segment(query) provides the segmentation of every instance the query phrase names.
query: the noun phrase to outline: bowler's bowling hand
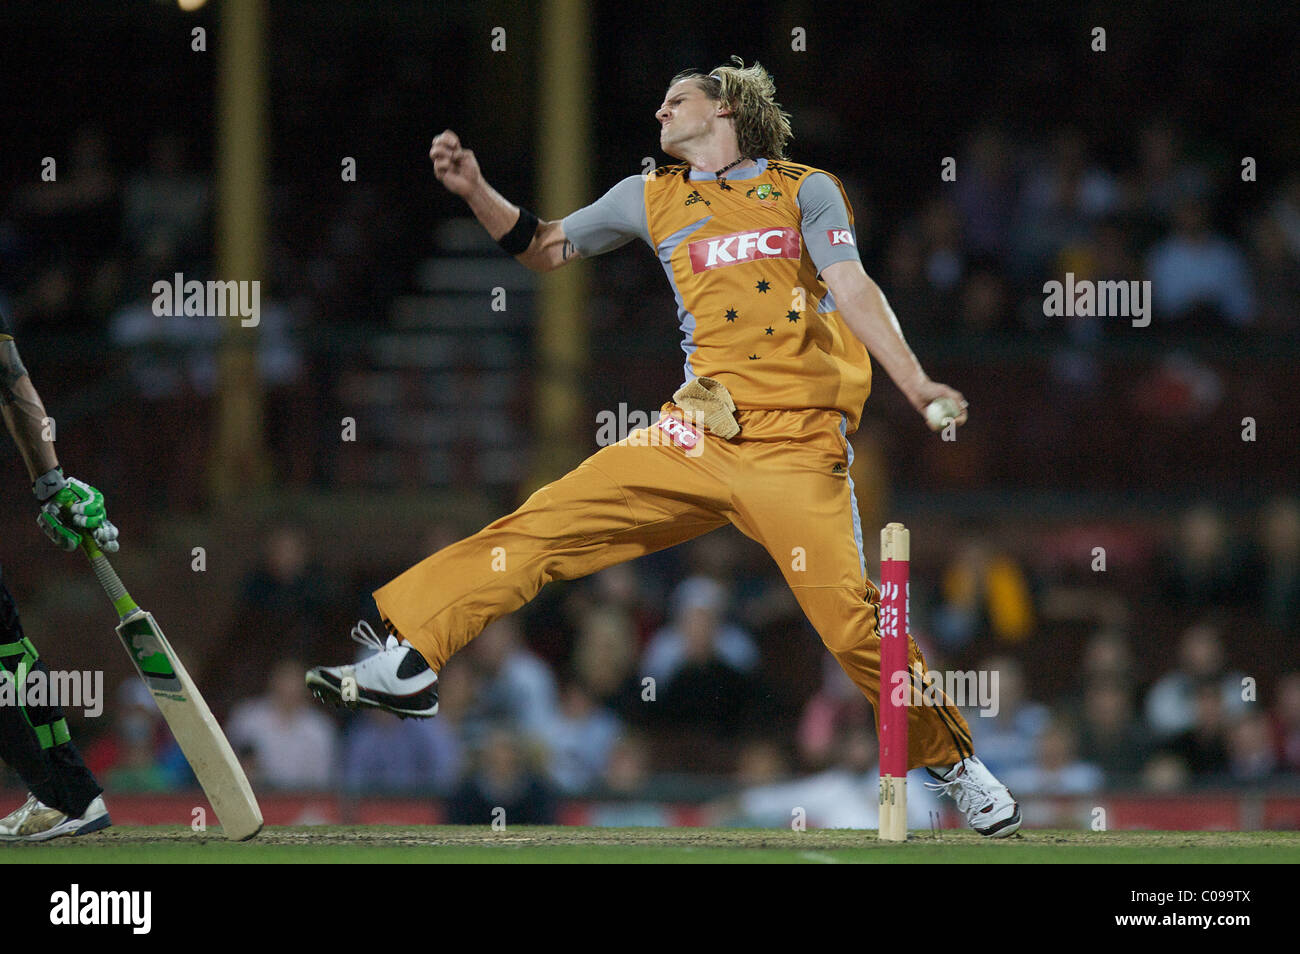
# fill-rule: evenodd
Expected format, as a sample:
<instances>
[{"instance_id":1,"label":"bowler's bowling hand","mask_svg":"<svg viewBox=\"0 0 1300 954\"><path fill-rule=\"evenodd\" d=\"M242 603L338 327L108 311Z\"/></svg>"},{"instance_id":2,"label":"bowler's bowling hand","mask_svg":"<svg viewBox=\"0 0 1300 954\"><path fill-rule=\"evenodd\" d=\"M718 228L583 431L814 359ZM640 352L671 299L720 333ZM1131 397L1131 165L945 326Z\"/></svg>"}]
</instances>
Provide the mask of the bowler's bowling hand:
<instances>
[{"instance_id":1,"label":"bowler's bowling hand","mask_svg":"<svg viewBox=\"0 0 1300 954\"><path fill-rule=\"evenodd\" d=\"M941 430L950 419L959 426L966 423L968 403L960 392L946 385L928 379L914 390L909 399L918 412L927 419L927 425L933 430Z\"/></svg>"}]
</instances>

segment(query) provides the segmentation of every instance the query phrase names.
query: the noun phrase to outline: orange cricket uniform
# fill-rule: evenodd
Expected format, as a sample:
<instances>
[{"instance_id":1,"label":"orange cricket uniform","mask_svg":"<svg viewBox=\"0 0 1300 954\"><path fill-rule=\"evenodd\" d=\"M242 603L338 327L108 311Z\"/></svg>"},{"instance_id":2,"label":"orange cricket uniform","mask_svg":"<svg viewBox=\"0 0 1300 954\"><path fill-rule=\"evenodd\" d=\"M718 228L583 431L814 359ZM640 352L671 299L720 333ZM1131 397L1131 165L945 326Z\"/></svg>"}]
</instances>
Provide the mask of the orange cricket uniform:
<instances>
[{"instance_id":1,"label":"orange cricket uniform","mask_svg":"<svg viewBox=\"0 0 1300 954\"><path fill-rule=\"evenodd\" d=\"M572 580L694 538L729 522L767 549L830 652L876 708L880 683L879 592L867 576L860 523L849 472L853 456L847 438L857 426L870 383L869 354L840 316L819 271L833 262L857 258L849 204L837 179L805 165L760 159L756 167L719 179L678 164L624 180L598 202L564 219L565 234L584 255L598 254L639 237L656 252L676 296L687 378L708 377L725 384L736 405L740 433L728 440L685 422L681 408L665 402L659 421L596 453L572 471L533 493L519 509L417 564L373 594L388 628L411 641L436 671L494 619L522 607L550 580ZM909 708L909 766L950 766L973 752L968 726L955 705ZM926 668L919 649L909 638L912 665Z\"/></svg>"}]
</instances>

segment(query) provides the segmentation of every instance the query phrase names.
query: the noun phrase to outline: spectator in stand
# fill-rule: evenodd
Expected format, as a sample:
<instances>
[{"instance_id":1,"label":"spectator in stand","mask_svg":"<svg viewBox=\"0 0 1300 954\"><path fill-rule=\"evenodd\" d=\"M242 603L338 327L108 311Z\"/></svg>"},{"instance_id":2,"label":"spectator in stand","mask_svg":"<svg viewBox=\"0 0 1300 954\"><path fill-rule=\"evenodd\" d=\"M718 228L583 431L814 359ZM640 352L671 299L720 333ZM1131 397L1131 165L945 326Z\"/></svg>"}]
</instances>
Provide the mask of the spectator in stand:
<instances>
[{"instance_id":1,"label":"spectator in stand","mask_svg":"<svg viewBox=\"0 0 1300 954\"><path fill-rule=\"evenodd\" d=\"M1300 775L1300 672L1293 671L1282 677L1277 686L1276 699L1271 715L1273 745L1281 771Z\"/></svg>"},{"instance_id":2,"label":"spectator in stand","mask_svg":"<svg viewBox=\"0 0 1300 954\"><path fill-rule=\"evenodd\" d=\"M1138 671L1133 655L1130 639L1121 631L1107 628L1099 631L1090 638L1085 647L1081 664L1082 673L1089 682L1096 680L1132 680L1138 678Z\"/></svg>"},{"instance_id":3,"label":"spectator in stand","mask_svg":"<svg viewBox=\"0 0 1300 954\"><path fill-rule=\"evenodd\" d=\"M979 710L971 709L965 713L972 729L979 741L981 759L999 778L1014 770L1030 767L1042 735L1049 723L1051 714L1047 707L1033 701L1026 696L1023 668L1014 657L1000 656L984 660L980 666L981 671L998 674L998 710L995 716L981 718Z\"/></svg>"},{"instance_id":4,"label":"spectator in stand","mask_svg":"<svg viewBox=\"0 0 1300 954\"><path fill-rule=\"evenodd\" d=\"M84 750L85 763L97 777L113 780L113 787L141 791L160 791L190 788L198 785L193 772L166 724L150 692L138 678L132 676L121 683L117 689L112 731L95 739Z\"/></svg>"},{"instance_id":5,"label":"spectator in stand","mask_svg":"<svg viewBox=\"0 0 1300 954\"><path fill-rule=\"evenodd\" d=\"M345 607L336 606L333 594L338 590L316 556L310 533L304 525L288 519L274 524L262 539L259 562L242 578L236 610L225 638L209 656L207 670L223 674L208 693L210 703L218 714L224 714L236 700L251 696L261 688L266 673L286 654L299 658L315 658L325 649L320 642L322 631L346 624ZM250 634L274 634L274 638L250 639Z\"/></svg>"},{"instance_id":6,"label":"spectator in stand","mask_svg":"<svg viewBox=\"0 0 1300 954\"><path fill-rule=\"evenodd\" d=\"M1261 590L1263 615L1269 623L1293 637L1300 637L1300 503L1293 497L1281 497L1270 502L1261 514L1259 535L1260 565L1254 572Z\"/></svg>"},{"instance_id":7,"label":"spectator in stand","mask_svg":"<svg viewBox=\"0 0 1300 954\"><path fill-rule=\"evenodd\" d=\"M1194 779L1200 782L1223 779L1229 768L1227 733L1229 722L1226 713L1220 685L1211 679L1196 684L1192 690L1193 720L1190 726L1167 742L1166 748L1183 760Z\"/></svg>"},{"instance_id":8,"label":"spectator in stand","mask_svg":"<svg viewBox=\"0 0 1300 954\"><path fill-rule=\"evenodd\" d=\"M475 768L446 802L448 821L453 824L470 825L489 825L496 821L506 824L555 824L556 808L554 795L543 774L532 764L530 743L505 729L495 728L487 734L475 760Z\"/></svg>"},{"instance_id":9,"label":"spectator in stand","mask_svg":"<svg viewBox=\"0 0 1300 954\"><path fill-rule=\"evenodd\" d=\"M1261 215L1250 226L1250 267L1256 277L1258 292L1256 329L1262 333L1293 337L1300 333L1300 318L1294 305L1300 298L1300 251L1294 251L1289 247L1287 233L1281 222L1273 215Z\"/></svg>"},{"instance_id":10,"label":"spectator in stand","mask_svg":"<svg viewBox=\"0 0 1300 954\"><path fill-rule=\"evenodd\" d=\"M1136 714L1136 698L1128 683L1117 679L1094 679L1089 682L1085 691L1083 709L1078 723L1081 727L1078 746L1080 758L1101 768L1109 785L1129 786L1138 778L1152 748L1152 738Z\"/></svg>"},{"instance_id":11,"label":"spectator in stand","mask_svg":"<svg viewBox=\"0 0 1300 954\"><path fill-rule=\"evenodd\" d=\"M121 743L117 764L106 775L106 785L111 792L156 793L170 791L175 788L169 772L156 758L152 736L152 726L147 722L133 716L125 719L118 727Z\"/></svg>"},{"instance_id":12,"label":"spectator in stand","mask_svg":"<svg viewBox=\"0 0 1300 954\"><path fill-rule=\"evenodd\" d=\"M156 243L147 247L135 261L127 285L130 295L109 317L109 341L121 352L135 392L149 404L151 417L166 413L175 418L172 405L177 402L192 405L195 400L211 398L216 380L216 355L223 331L223 321L215 317L160 314L155 311L156 294L152 285L158 281L172 282L177 271L189 279L200 279L199 275L183 273L187 264L173 257L169 248Z\"/></svg>"},{"instance_id":13,"label":"spectator in stand","mask_svg":"<svg viewBox=\"0 0 1300 954\"><path fill-rule=\"evenodd\" d=\"M796 733L796 740L802 765L809 770L820 771L828 768L839 754L837 747L847 726L872 724L874 717L870 704L840 666L829 656L825 656L822 665L822 681L818 690L805 704Z\"/></svg>"},{"instance_id":14,"label":"spectator in stand","mask_svg":"<svg viewBox=\"0 0 1300 954\"><path fill-rule=\"evenodd\" d=\"M1252 598L1246 553L1231 537L1225 516L1217 507L1208 503L1201 503L1186 510L1180 520L1174 539L1168 543L1158 563L1162 569L1158 584L1163 601L1171 605L1195 608L1202 608L1243 605Z\"/></svg>"},{"instance_id":15,"label":"spectator in stand","mask_svg":"<svg viewBox=\"0 0 1300 954\"><path fill-rule=\"evenodd\" d=\"M1063 333L1068 343L1054 358L1054 375L1062 385L1067 397L1089 397L1100 384L1103 368L1093 352L1103 338L1128 326L1122 322L1117 323L1113 316L1087 315L1068 315L1057 318L1040 317L1037 309L1031 326ZM1114 217L1100 220L1092 226L1085 240L1070 243L1061 251L1056 266L1057 274L1073 273L1077 281L1130 281L1139 273L1139 266L1130 250L1130 237L1123 223Z\"/></svg>"},{"instance_id":16,"label":"spectator in stand","mask_svg":"<svg viewBox=\"0 0 1300 954\"><path fill-rule=\"evenodd\" d=\"M941 294L953 296L957 294L966 271L966 261L967 253L962 240L960 217L954 204L948 199L937 197L929 200L921 211L918 221L925 251L924 273L929 284Z\"/></svg>"},{"instance_id":17,"label":"spectator in stand","mask_svg":"<svg viewBox=\"0 0 1300 954\"><path fill-rule=\"evenodd\" d=\"M874 731L869 725L844 726L836 738L836 755L832 766L817 774L797 779L748 786L735 797L714 806L711 813L719 823L788 828L800 812L809 828L834 828L869 829L878 827L879 768L877 744ZM922 769L909 773L907 814L909 828L927 828L930 824L930 813L940 809L936 796L924 785L930 778Z\"/></svg>"},{"instance_id":18,"label":"spectator in stand","mask_svg":"<svg viewBox=\"0 0 1300 954\"><path fill-rule=\"evenodd\" d=\"M333 722L311 705L303 681L304 665L297 659L287 659L275 665L265 695L236 705L228 721L227 735L234 749L249 751L256 769L255 785L269 788L327 790L335 780L338 762L337 729Z\"/></svg>"},{"instance_id":19,"label":"spectator in stand","mask_svg":"<svg viewBox=\"0 0 1300 954\"><path fill-rule=\"evenodd\" d=\"M1195 331L1248 325L1255 316L1255 302L1249 266L1243 253L1236 243L1211 231L1208 207L1201 200L1189 199L1180 203L1176 209L1173 234L1156 244L1149 253L1146 271L1151 285L1156 318L1166 323L1191 324Z\"/></svg>"},{"instance_id":20,"label":"spectator in stand","mask_svg":"<svg viewBox=\"0 0 1300 954\"><path fill-rule=\"evenodd\" d=\"M770 737L754 737L742 744L736 760L735 779L741 784L747 787L771 784L783 781L789 778L791 773L783 747L779 741Z\"/></svg>"},{"instance_id":21,"label":"spectator in stand","mask_svg":"<svg viewBox=\"0 0 1300 954\"><path fill-rule=\"evenodd\" d=\"M964 332L977 336L1006 333L1014 330L1014 314L1010 300L1010 292L998 268L992 262L972 261L969 275L961 290L959 312L960 325Z\"/></svg>"},{"instance_id":22,"label":"spectator in stand","mask_svg":"<svg viewBox=\"0 0 1300 954\"><path fill-rule=\"evenodd\" d=\"M1059 717L1053 719L1043 728L1034 751L1036 757L1033 764L1021 766L1006 774L1008 788L1020 795L1079 795L1094 792L1102 788L1105 778L1102 769L1096 765L1079 757L1077 751L1077 732L1068 720Z\"/></svg>"},{"instance_id":23,"label":"spectator in stand","mask_svg":"<svg viewBox=\"0 0 1300 954\"><path fill-rule=\"evenodd\" d=\"M753 671L758 663L758 650L749 634L737 626L725 621L727 598L725 588L715 580L696 575L680 584L674 595L674 614L671 623L657 632L646 649L642 662L642 671L655 679L661 689L670 684L694 649L718 660L738 672L745 673Z\"/></svg>"},{"instance_id":24,"label":"spectator in stand","mask_svg":"<svg viewBox=\"0 0 1300 954\"><path fill-rule=\"evenodd\" d=\"M603 707L625 721L635 723L643 717L642 682L635 669L637 655L634 625L624 610L595 607L584 611L578 621L578 634L573 657L574 677L587 693Z\"/></svg>"},{"instance_id":25,"label":"spectator in stand","mask_svg":"<svg viewBox=\"0 0 1300 954\"><path fill-rule=\"evenodd\" d=\"M508 614L489 624L466 648L478 684L471 707L465 718L465 743L475 748L495 729L502 728L531 741L543 740L547 737L558 712L556 681L549 667L523 645L518 619Z\"/></svg>"},{"instance_id":26,"label":"spectator in stand","mask_svg":"<svg viewBox=\"0 0 1300 954\"><path fill-rule=\"evenodd\" d=\"M654 702L646 707L647 722L660 730L659 741L668 747L662 754L666 761L681 765L690 765L692 770L711 770L734 759L734 745L746 727L770 716L763 703L771 704L768 692L751 665L744 668L736 663L736 650L724 651L721 591L712 581L698 580L684 592L671 636L671 653L661 653L658 663L652 662L657 645L665 645L658 638L651 644L643 671L654 680Z\"/></svg>"},{"instance_id":27,"label":"spectator in stand","mask_svg":"<svg viewBox=\"0 0 1300 954\"><path fill-rule=\"evenodd\" d=\"M54 178L47 181L43 178L17 190L15 197L15 212L25 231L42 244L37 254L42 261L68 261L74 267L101 257L118 242L120 186L109 157L109 142L101 131L92 127L82 127L76 134L67 153L67 160L55 163Z\"/></svg>"},{"instance_id":28,"label":"spectator in stand","mask_svg":"<svg viewBox=\"0 0 1300 954\"><path fill-rule=\"evenodd\" d=\"M574 619L581 620L588 611L595 608L621 611L632 621L638 649L647 643L662 621L662 614L655 611L647 597L646 587L637 571L635 562L629 561L606 568L591 576L585 586L576 587L565 609Z\"/></svg>"},{"instance_id":29,"label":"spectator in stand","mask_svg":"<svg viewBox=\"0 0 1300 954\"><path fill-rule=\"evenodd\" d=\"M1160 751L1153 755L1144 766L1142 772L1142 785L1146 791L1165 794L1180 794L1185 792L1190 785L1191 777L1185 761L1175 753L1167 751Z\"/></svg>"},{"instance_id":30,"label":"spectator in stand","mask_svg":"<svg viewBox=\"0 0 1300 954\"><path fill-rule=\"evenodd\" d=\"M1278 197L1270 204L1269 215L1277 224L1283 233L1286 246L1292 259L1300 263L1300 172L1291 173Z\"/></svg>"},{"instance_id":31,"label":"spectator in stand","mask_svg":"<svg viewBox=\"0 0 1300 954\"><path fill-rule=\"evenodd\" d=\"M1014 233L1016 240L1013 261L1016 275L1028 279L1035 279L1053 269L1062 250L1085 239L1095 221L1118 208L1119 190L1111 175L1090 161L1085 141L1076 129L1065 129L1057 133L1047 157L1034 164L1022 188Z\"/></svg>"},{"instance_id":32,"label":"spectator in stand","mask_svg":"<svg viewBox=\"0 0 1300 954\"><path fill-rule=\"evenodd\" d=\"M1187 733L1212 713L1197 699L1211 688L1220 696L1220 720L1243 714L1246 704L1242 698L1243 674L1226 671L1221 635L1213 623L1202 621L1188 628L1180 639L1178 668L1160 678L1152 687L1146 699L1146 722L1158 738L1169 738ZM1196 767L1189 758L1189 764L1195 772Z\"/></svg>"},{"instance_id":33,"label":"spectator in stand","mask_svg":"<svg viewBox=\"0 0 1300 954\"><path fill-rule=\"evenodd\" d=\"M650 790L649 750L644 740L634 735L625 735L613 745L599 792L601 800L590 807L590 823L595 826L612 827L660 827L672 824L673 820L662 801L652 800Z\"/></svg>"},{"instance_id":34,"label":"spectator in stand","mask_svg":"<svg viewBox=\"0 0 1300 954\"><path fill-rule=\"evenodd\" d=\"M1185 159L1182 132L1173 124L1165 120L1157 120L1140 132L1138 149L1139 161L1137 169L1124 180L1124 205L1143 217L1148 232L1158 232L1168 225L1178 204L1186 200L1203 197L1207 193L1209 185L1208 177L1203 168Z\"/></svg>"},{"instance_id":35,"label":"spectator in stand","mask_svg":"<svg viewBox=\"0 0 1300 954\"><path fill-rule=\"evenodd\" d=\"M454 733L454 724L440 719L398 719L374 709L363 709L351 723L344 738L343 787L347 792L357 794L443 794L451 790L459 779L461 758L460 744Z\"/></svg>"},{"instance_id":36,"label":"spectator in stand","mask_svg":"<svg viewBox=\"0 0 1300 954\"><path fill-rule=\"evenodd\" d=\"M617 718L598 704L579 682L569 682L563 687L559 714L551 723L547 739L549 751L549 773L553 784L566 794L580 794L592 787L605 772L612 749L623 730Z\"/></svg>"},{"instance_id":37,"label":"spectator in stand","mask_svg":"<svg viewBox=\"0 0 1300 954\"><path fill-rule=\"evenodd\" d=\"M209 188L205 177L186 172L184 140L174 132L156 133L148 143L146 168L127 179L123 199L123 236L131 255L152 254L187 262L206 253Z\"/></svg>"},{"instance_id":38,"label":"spectator in stand","mask_svg":"<svg viewBox=\"0 0 1300 954\"><path fill-rule=\"evenodd\" d=\"M1035 613L1029 581L1026 572L1015 558L995 548L984 535L971 532L955 549L954 558L944 570L941 586L941 603L935 614L934 632L944 649L953 650L992 636L1000 642L1017 643L1028 637L1033 630Z\"/></svg>"},{"instance_id":39,"label":"spectator in stand","mask_svg":"<svg viewBox=\"0 0 1300 954\"><path fill-rule=\"evenodd\" d=\"M906 325L908 335L921 337L941 334L947 331L955 297L952 289L942 290L932 283L926 273L925 243L915 229L903 228L895 233L888 246L886 257L886 281L881 285L888 289L888 299L894 311Z\"/></svg>"},{"instance_id":40,"label":"spectator in stand","mask_svg":"<svg viewBox=\"0 0 1300 954\"><path fill-rule=\"evenodd\" d=\"M998 256L1005 252L1015 209L1017 188L1012 147L1002 131L994 127L983 127L972 135L965 154L957 164L958 172L954 186L955 203L961 215L964 235L969 246L976 254Z\"/></svg>"},{"instance_id":41,"label":"spectator in stand","mask_svg":"<svg viewBox=\"0 0 1300 954\"><path fill-rule=\"evenodd\" d=\"M1232 724L1228 731L1228 750L1229 772L1233 781L1240 783L1256 783L1267 782L1276 778L1279 766L1275 749L1272 743L1269 718L1266 713L1259 711L1250 711Z\"/></svg>"}]
</instances>

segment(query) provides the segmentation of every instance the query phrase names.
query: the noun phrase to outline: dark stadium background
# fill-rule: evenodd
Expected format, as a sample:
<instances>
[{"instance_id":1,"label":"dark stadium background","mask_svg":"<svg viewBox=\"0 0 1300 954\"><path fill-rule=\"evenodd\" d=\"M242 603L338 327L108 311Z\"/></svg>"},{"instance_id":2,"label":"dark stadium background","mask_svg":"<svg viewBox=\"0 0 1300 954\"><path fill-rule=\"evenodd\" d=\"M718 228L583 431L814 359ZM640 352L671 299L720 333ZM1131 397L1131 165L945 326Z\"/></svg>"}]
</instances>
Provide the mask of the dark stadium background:
<instances>
[{"instance_id":1,"label":"dark stadium background","mask_svg":"<svg viewBox=\"0 0 1300 954\"><path fill-rule=\"evenodd\" d=\"M669 78L683 68L711 69L735 52L770 69L795 130L792 158L839 174L856 206L858 245L928 372L967 394L972 418L953 444L934 438L882 374L866 407L854 469L873 578L878 527L897 518L913 529L913 627L937 668L1020 667L1043 734L1089 761L1088 691L1103 682L1126 700L1144 759L1089 793L1037 816L1087 825L1087 805L1116 803L1145 825L1300 825L1300 548L1294 370L1300 347L1300 142L1294 78L1300 67L1295 14L1282 4L874 4L756 3L715 13L678 1L642 7L593 2L584 85L593 133L571 147L590 169L586 202L657 154L654 116ZM220 0L187 14L160 0L8 1L3 12L0 184L0 304L15 318L24 359L54 418L67 471L102 488L122 534L121 573L175 641L221 716L264 691L277 661L336 662L352 653L348 627L373 610L368 592L429 552L513 508L532 487L594 450L600 412L657 409L679 382L681 364L673 302L658 265L638 243L586 264L588 355L566 379L584 410L559 451L535 437L537 283L496 251L433 177L426 150L434 133L455 128L503 195L556 219L539 194L540 75L573 66L544 60L541 3L273 2L267 15L267 248L262 295L285 319L264 383L267 479L212 490L211 467L232 445L215 427L218 399L189 371L170 389L158 374L202 366L214 349L211 319L194 319L180 338L125 345L122 311L175 271L212 278ZM636 782L618 793L690 806L751 784L825 769L833 755L806 747L810 700L822 687L825 654L762 551L732 530L634 564L638 596L629 623L639 644L671 615L675 586L697 573L729 588L728 619L750 631L761 658L724 725L666 725L622 712ZM38 535L18 456L4 441L0 557L29 633L54 668L104 670L109 700L103 718L72 718L77 738L128 788L171 790L176 777L120 761L130 672L92 578ZM1208 303L1135 329L1124 318L1072 323L1043 317L1043 283L1110 261L1137 280L1186 199L1201 199L1210 226L1244 262L1253 303L1238 321ZM1250 677L1258 698L1177 740L1159 740L1142 718L1153 686L1177 669L1184 635L1197 624L1224 653L1211 678ZM518 616L526 645L567 686L585 619L609 597L588 583L554 584ZM1105 210L1031 206L1030 186L1075 174L1097 186ZM190 217L131 219L129 209L172 190L201 199ZM546 748L512 735L513 758L544 775ZM65 191L55 204L38 173L42 157L55 156ZM403 793L438 806L455 778ZM465 695L482 734L500 727ZM190 50L192 28L207 30L208 53ZM356 158L357 182L340 181L342 157ZM939 180L944 157L957 159L957 183ZM331 712L342 752L353 725ZM505 313L488 307L496 285L509 293ZM838 733L870 718L851 706ZM491 51L493 28L506 28L507 50ZM1106 28L1106 52L1090 49L1095 26ZM470 653L465 685L486 678ZM339 439L346 417L356 419L357 440ZM790 49L794 29L806 30L806 52ZM1256 180L1242 181L1242 158L1255 159Z\"/></svg>"}]
</instances>

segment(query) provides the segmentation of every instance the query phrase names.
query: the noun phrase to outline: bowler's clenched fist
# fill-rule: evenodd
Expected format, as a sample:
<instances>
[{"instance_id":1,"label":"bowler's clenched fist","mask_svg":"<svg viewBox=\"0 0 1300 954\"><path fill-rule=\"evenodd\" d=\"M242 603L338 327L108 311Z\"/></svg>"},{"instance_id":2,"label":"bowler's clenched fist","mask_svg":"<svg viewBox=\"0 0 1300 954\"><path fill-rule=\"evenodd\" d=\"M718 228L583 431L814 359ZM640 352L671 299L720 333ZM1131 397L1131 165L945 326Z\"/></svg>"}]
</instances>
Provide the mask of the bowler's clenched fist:
<instances>
[{"instance_id":1,"label":"bowler's clenched fist","mask_svg":"<svg viewBox=\"0 0 1300 954\"><path fill-rule=\"evenodd\" d=\"M433 139L430 151L436 177L451 192L462 197L466 196L477 188L481 182L481 172L473 152L463 148L458 136L452 130L446 130Z\"/></svg>"}]
</instances>

